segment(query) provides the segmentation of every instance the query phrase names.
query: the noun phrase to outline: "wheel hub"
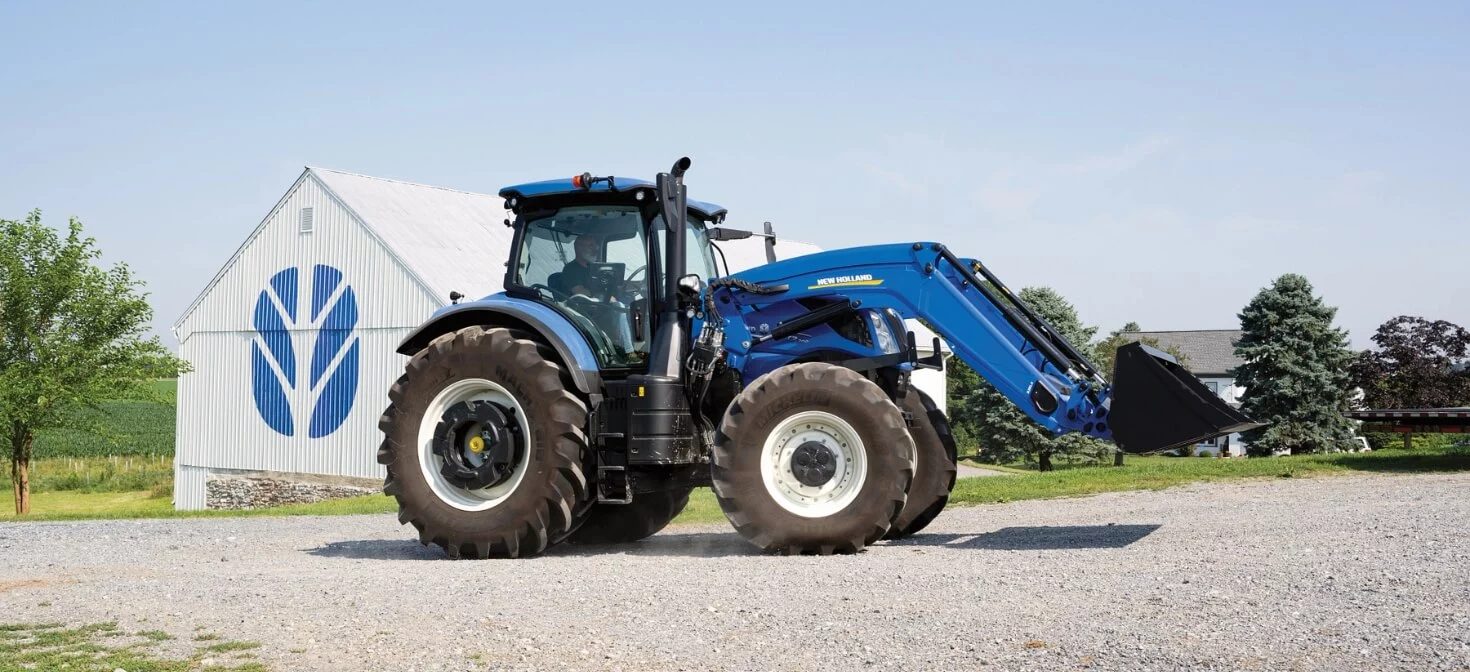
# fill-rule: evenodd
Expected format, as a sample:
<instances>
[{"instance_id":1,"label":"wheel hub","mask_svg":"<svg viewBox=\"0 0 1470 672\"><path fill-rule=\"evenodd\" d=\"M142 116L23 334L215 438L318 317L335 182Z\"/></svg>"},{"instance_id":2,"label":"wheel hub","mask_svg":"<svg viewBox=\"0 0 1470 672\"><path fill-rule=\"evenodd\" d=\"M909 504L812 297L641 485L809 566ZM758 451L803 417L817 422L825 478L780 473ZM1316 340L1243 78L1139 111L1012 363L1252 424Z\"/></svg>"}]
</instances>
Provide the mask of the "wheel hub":
<instances>
[{"instance_id":1,"label":"wheel hub","mask_svg":"<svg viewBox=\"0 0 1470 672\"><path fill-rule=\"evenodd\" d=\"M821 486L829 481L835 475L837 468L836 454L825 443L814 441L806 441L796 448L791 457L791 470L796 479L804 485L811 487Z\"/></svg>"},{"instance_id":2,"label":"wheel hub","mask_svg":"<svg viewBox=\"0 0 1470 672\"><path fill-rule=\"evenodd\" d=\"M796 515L808 518L822 518L839 512L856 499L866 478L867 464L866 452L860 434L844 418L822 411L799 411L785 418L767 436L762 447L763 481L767 491L779 506Z\"/></svg>"},{"instance_id":3,"label":"wheel hub","mask_svg":"<svg viewBox=\"0 0 1470 672\"><path fill-rule=\"evenodd\" d=\"M490 401L472 400L453 405L443 415L435 431L432 448L434 453L443 461L440 473L449 483L457 487L473 490L495 487L509 479L516 466L524 456L523 433L513 410Z\"/></svg>"}]
</instances>

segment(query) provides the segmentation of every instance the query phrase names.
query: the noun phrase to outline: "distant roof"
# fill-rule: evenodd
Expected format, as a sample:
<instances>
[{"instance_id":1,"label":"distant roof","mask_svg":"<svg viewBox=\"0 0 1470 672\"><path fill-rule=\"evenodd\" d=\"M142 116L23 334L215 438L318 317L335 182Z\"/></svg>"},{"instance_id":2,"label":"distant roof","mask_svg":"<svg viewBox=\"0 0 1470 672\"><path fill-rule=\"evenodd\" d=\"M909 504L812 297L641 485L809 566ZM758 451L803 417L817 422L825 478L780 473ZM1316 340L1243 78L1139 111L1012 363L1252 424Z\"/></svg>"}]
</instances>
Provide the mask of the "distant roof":
<instances>
[{"instance_id":1,"label":"distant roof","mask_svg":"<svg viewBox=\"0 0 1470 672\"><path fill-rule=\"evenodd\" d=\"M503 199L515 196L529 197L590 191L595 192L606 192L612 190L607 182L599 182L584 189L573 184L572 178L568 177L509 186L500 190L499 194ZM690 199L686 201L688 207L708 219L713 219L727 212L724 207L715 204ZM638 188L655 189L654 183L635 178L612 176L612 185L620 192Z\"/></svg>"},{"instance_id":2,"label":"distant roof","mask_svg":"<svg viewBox=\"0 0 1470 672\"><path fill-rule=\"evenodd\" d=\"M1193 330L1189 331L1153 331L1131 332L1125 335L1136 337L1149 337L1158 341L1163 348L1174 347L1186 355L1189 369L1197 376L1208 374L1226 375L1231 373L1245 361L1234 354L1235 343L1244 333L1240 330Z\"/></svg>"}]
</instances>

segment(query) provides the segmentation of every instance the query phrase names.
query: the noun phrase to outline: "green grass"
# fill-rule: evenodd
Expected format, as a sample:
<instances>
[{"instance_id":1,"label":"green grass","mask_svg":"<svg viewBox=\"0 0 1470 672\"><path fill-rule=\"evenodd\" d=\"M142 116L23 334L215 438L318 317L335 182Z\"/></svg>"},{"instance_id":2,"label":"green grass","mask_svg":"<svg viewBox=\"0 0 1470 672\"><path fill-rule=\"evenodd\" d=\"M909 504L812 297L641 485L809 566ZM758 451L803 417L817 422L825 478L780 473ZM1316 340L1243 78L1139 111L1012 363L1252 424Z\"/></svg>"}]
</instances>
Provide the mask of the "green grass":
<instances>
[{"instance_id":1,"label":"green grass","mask_svg":"<svg viewBox=\"0 0 1470 672\"><path fill-rule=\"evenodd\" d=\"M200 669L243 672L262 672L266 669L256 661L237 666L220 665L216 660L208 667L203 667L203 661L211 654L220 651L257 648L260 644L252 642L221 643L215 647L230 644L232 648L199 650L186 659L161 658L150 647L169 638L167 634L156 631L131 633L119 630L116 623L94 624L71 628L53 624L16 624L0 625L0 670L99 670L105 672L122 669L132 672L182 672Z\"/></svg>"},{"instance_id":2,"label":"green grass","mask_svg":"<svg viewBox=\"0 0 1470 672\"><path fill-rule=\"evenodd\" d=\"M712 491L708 488L696 488L691 494L689 502L680 514L671 522L675 524L690 523L709 523L726 521L726 517L714 496Z\"/></svg>"},{"instance_id":3,"label":"green grass","mask_svg":"<svg viewBox=\"0 0 1470 672\"><path fill-rule=\"evenodd\" d=\"M953 504L975 504L1085 495L1126 490L1156 490L1189 483L1248 478L1303 477L1369 472L1391 472L1408 473L1470 470L1470 451L1445 449L1429 451L1394 451L1234 459L1127 456L1123 467L1101 466L1075 466L1045 473L1033 471L1008 476L965 479L958 481L950 499Z\"/></svg>"},{"instance_id":4,"label":"green grass","mask_svg":"<svg viewBox=\"0 0 1470 672\"><path fill-rule=\"evenodd\" d=\"M1156 490L1191 483L1234 479L1326 476L1370 472L1416 473L1470 470L1470 449L1423 450L1239 459L1181 458L1127 455L1124 467L1100 466L1072 466L1045 473L1013 467L1000 467L1013 475L960 479L956 484L949 501L951 506L1009 502L1022 500L1080 496L1127 490ZM723 522L725 518L709 488L699 488L692 493L689 504L673 524ZM994 469L997 465L975 464L980 467Z\"/></svg>"},{"instance_id":5,"label":"green grass","mask_svg":"<svg viewBox=\"0 0 1470 672\"><path fill-rule=\"evenodd\" d=\"M225 641L214 644L208 645L203 648L204 651L216 652L220 653L234 651L241 651L261 648L261 643L252 641Z\"/></svg>"},{"instance_id":6,"label":"green grass","mask_svg":"<svg viewBox=\"0 0 1470 672\"><path fill-rule=\"evenodd\" d=\"M231 511L210 510L200 511L178 511L172 508L170 496L155 497L146 491L117 493L86 493L63 491L32 495L32 513L24 517L13 514L13 507L0 507L0 522L102 519L239 517L314 515L342 515L396 513L397 507L394 498L382 495L371 495L360 497L339 499L311 504L290 505L266 509Z\"/></svg>"}]
</instances>

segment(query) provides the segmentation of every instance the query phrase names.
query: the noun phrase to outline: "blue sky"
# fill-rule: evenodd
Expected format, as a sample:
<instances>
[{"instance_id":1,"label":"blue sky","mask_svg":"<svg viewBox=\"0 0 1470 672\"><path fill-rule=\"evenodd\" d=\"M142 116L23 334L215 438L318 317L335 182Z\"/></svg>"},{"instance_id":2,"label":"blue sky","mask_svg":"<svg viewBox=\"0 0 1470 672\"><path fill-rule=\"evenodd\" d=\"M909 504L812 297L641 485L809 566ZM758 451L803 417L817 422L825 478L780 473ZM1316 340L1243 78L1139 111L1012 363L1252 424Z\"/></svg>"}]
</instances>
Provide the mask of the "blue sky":
<instances>
[{"instance_id":1,"label":"blue sky","mask_svg":"<svg viewBox=\"0 0 1470 672\"><path fill-rule=\"evenodd\" d=\"M1188 3L1016 3L1011 7L953 3L513 3L164 3L0 3L0 217L17 218L38 207L53 226L77 215L113 261L125 260L150 287L158 332L172 345L168 328L307 164L483 192L511 183L590 171L650 177L681 155L692 156L691 196L727 205L734 226L773 221L782 235L829 247L927 239L986 261L1010 286L1051 285L1105 332L1131 320L1149 329L1236 328L1240 308L1276 275L1305 274L1362 348L1378 324L1399 313L1470 323L1470 3Z\"/></svg>"}]
</instances>

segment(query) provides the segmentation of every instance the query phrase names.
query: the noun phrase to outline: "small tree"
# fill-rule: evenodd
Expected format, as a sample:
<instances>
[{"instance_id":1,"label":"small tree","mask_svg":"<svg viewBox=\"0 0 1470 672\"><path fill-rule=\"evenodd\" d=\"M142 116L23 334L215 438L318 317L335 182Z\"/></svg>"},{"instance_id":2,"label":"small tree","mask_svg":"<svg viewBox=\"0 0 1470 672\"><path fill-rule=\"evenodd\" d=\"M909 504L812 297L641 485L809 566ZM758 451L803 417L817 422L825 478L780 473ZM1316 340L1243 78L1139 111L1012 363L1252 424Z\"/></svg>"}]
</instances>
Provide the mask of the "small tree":
<instances>
[{"instance_id":1,"label":"small tree","mask_svg":"<svg viewBox=\"0 0 1470 672\"><path fill-rule=\"evenodd\" d=\"M963 379L960 385L969 385L969 389L955 388L951 398L956 403L954 414L979 443L982 457L991 462L1006 462L1022 459L1036 462L1042 471L1051 470L1053 456L1092 461L1111 452L1111 448L1103 442L1075 433L1057 437L1040 426L991 385L976 375L973 380ZM1020 298L1062 335L1087 354L1088 344L1098 328L1084 326L1070 303L1050 288L1028 288L1019 291Z\"/></svg>"},{"instance_id":2,"label":"small tree","mask_svg":"<svg viewBox=\"0 0 1470 672\"><path fill-rule=\"evenodd\" d=\"M1339 449L1351 440L1354 425L1344 414L1349 408L1349 377L1347 369L1353 358L1346 332L1331 325L1336 311L1314 295L1311 284L1301 275L1285 274L1257 294L1239 315L1244 332L1235 351L1245 362L1236 369L1237 383L1245 388L1241 409L1248 415L1267 426L1244 433L1251 455L1270 455L1283 449L1292 453L1323 452Z\"/></svg>"},{"instance_id":3,"label":"small tree","mask_svg":"<svg viewBox=\"0 0 1470 672\"><path fill-rule=\"evenodd\" d=\"M100 401L120 399L158 399L152 380L176 376L187 367L162 346L157 338L142 338L153 312L124 264L104 270L95 265L100 256L93 239L81 237L81 224L72 218L65 240L52 228L42 225L39 211L32 211L24 221L0 220L0 426L9 449L17 514L30 513L29 470L35 433L42 429L67 427L86 431L97 430L97 414L77 412L98 407Z\"/></svg>"},{"instance_id":4,"label":"small tree","mask_svg":"<svg viewBox=\"0 0 1470 672\"><path fill-rule=\"evenodd\" d=\"M1379 349L1361 352L1351 367L1352 384L1363 391L1361 405L1365 408L1435 408L1459 406L1470 403L1470 367L1464 366L1470 347L1470 331L1443 320L1430 321L1421 317L1399 316L1381 324L1372 339Z\"/></svg>"}]
</instances>

